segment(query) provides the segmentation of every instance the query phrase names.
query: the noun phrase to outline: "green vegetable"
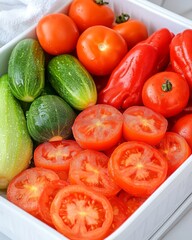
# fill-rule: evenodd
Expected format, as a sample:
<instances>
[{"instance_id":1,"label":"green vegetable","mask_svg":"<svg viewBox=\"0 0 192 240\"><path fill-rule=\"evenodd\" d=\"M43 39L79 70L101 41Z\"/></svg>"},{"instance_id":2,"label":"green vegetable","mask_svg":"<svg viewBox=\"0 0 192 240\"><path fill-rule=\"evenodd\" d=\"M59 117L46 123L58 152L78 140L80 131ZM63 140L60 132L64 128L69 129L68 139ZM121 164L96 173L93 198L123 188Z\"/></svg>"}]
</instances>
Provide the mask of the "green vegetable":
<instances>
[{"instance_id":1,"label":"green vegetable","mask_svg":"<svg viewBox=\"0 0 192 240\"><path fill-rule=\"evenodd\" d=\"M31 136L35 141L40 142L58 140L62 139L66 139L70 137L72 133L71 129L76 116L76 114L72 108L60 97L55 95L44 95L39 97L32 102L28 111L26 115L27 117L27 124L29 132Z\"/></svg>"},{"instance_id":2,"label":"green vegetable","mask_svg":"<svg viewBox=\"0 0 192 240\"><path fill-rule=\"evenodd\" d=\"M5 189L8 185L10 181L15 176L23 170L29 166L32 157L33 151L33 144L30 136L28 132L26 124L26 120L22 109L19 103L12 94L8 82L8 78L7 74L0 77L0 139L0 189Z\"/></svg>"},{"instance_id":3,"label":"green vegetable","mask_svg":"<svg viewBox=\"0 0 192 240\"><path fill-rule=\"evenodd\" d=\"M34 39L24 39L19 42L14 48L11 54L8 64L8 68L9 82L11 90L14 96L20 100L27 102L31 102L40 95L45 83L45 56L43 51L38 41Z\"/></svg>"},{"instance_id":4,"label":"green vegetable","mask_svg":"<svg viewBox=\"0 0 192 240\"><path fill-rule=\"evenodd\" d=\"M97 100L97 92L96 87L94 81L92 77L89 73L79 61L78 59L71 55L64 54L52 58L48 64L48 78L50 82L60 96L74 108L78 110L82 110L90 106L95 104Z\"/></svg>"}]
</instances>

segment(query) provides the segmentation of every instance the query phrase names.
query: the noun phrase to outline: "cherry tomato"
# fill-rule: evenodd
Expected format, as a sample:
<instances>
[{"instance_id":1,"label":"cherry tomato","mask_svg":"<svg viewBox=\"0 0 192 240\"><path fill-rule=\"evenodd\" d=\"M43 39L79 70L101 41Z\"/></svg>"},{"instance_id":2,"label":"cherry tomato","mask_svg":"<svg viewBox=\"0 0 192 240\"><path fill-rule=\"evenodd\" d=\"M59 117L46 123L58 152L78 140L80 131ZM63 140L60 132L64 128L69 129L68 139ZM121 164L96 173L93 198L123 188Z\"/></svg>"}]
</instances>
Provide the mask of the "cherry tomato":
<instances>
[{"instance_id":1,"label":"cherry tomato","mask_svg":"<svg viewBox=\"0 0 192 240\"><path fill-rule=\"evenodd\" d=\"M35 216L39 214L38 207L38 203L40 196L43 191L45 186L49 183L54 180L58 180L59 178L57 174L53 171L52 170L35 167L31 168L23 171L19 174L14 177L8 186L7 191L7 199L24 210L31 214Z\"/></svg>"},{"instance_id":2,"label":"cherry tomato","mask_svg":"<svg viewBox=\"0 0 192 240\"><path fill-rule=\"evenodd\" d=\"M177 120L173 126L172 131L177 133L181 135L181 136L185 138L192 150L192 114L187 114L183 116Z\"/></svg>"},{"instance_id":3,"label":"cherry tomato","mask_svg":"<svg viewBox=\"0 0 192 240\"><path fill-rule=\"evenodd\" d=\"M71 184L75 184L82 185L86 186L99 193L101 193L106 196L113 196L117 194L120 190L120 188L109 175L108 170L108 162L109 158L103 153L93 150L84 150L75 156L70 163L69 180Z\"/></svg>"},{"instance_id":4,"label":"cherry tomato","mask_svg":"<svg viewBox=\"0 0 192 240\"><path fill-rule=\"evenodd\" d=\"M120 34L125 40L129 49L130 49L138 43L148 38L148 30L145 24L141 21L137 19L130 19L128 15L123 13L122 15L116 17L116 23L112 28Z\"/></svg>"},{"instance_id":5,"label":"cherry tomato","mask_svg":"<svg viewBox=\"0 0 192 240\"><path fill-rule=\"evenodd\" d=\"M96 25L101 25L109 27L111 27L113 22L114 22L115 16L114 12L111 8L107 6L108 2L107 1L99 0L73 0L73 1L70 6L68 14L73 21L75 22L79 29L81 33L82 32L89 27Z\"/></svg>"},{"instance_id":6,"label":"cherry tomato","mask_svg":"<svg viewBox=\"0 0 192 240\"><path fill-rule=\"evenodd\" d=\"M52 202L50 211L52 220L57 230L65 236L70 239L85 240L89 239L93 240L104 239L108 232L113 220L113 210L111 205L109 201L106 197L101 194L99 194L92 190L85 188L87 187L76 185L69 185L59 191L56 195Z\"/></svg>"},{"instance_id":7,"label":"cherry tomato","mask_svg":"<svg viewBox=\"0 0 192 240\"><path fill-rule=\"evenodd\" d=\"M181 112L186 106L188 102L189 98L189 86L185 78L184 78L179 74L174 72L170 72L165 71L158 73L149 78L144 84L142 91L142 96L143 104L166 117L170 117L175 115Z\"/></svg>"},{"instance_id":8,"label":"cherry tomato","mask_svg":"<svg viewBox=\"0 0 192 240\"><path fill-rule=\"evenodd\" d=\"M45 186L39 198L38 207L41 218L44 222L51 226L54 226L51 219L50 212L50 207L53 200L58 191L68 185L69 184L65 181L61 180L60 180L51 181L51 182Z\"/></svg>"},{"instance_id":9,"label":"cherry tomato","mask_svg":"<svg viewBox=\"0 0 192 240\"><path fill-rule=\"evenodd\" d=\"M114 151L110 157L108 165L109 173L115 181L119 186L130 194L137 197L147 197L153 193L167 177L167 173L168 165L167 161L159 151L153 147L145 143L137 141L129 141L119 145Z\"/></svg>"},{"instance_id":10,"label":"cherry tomato","mask_svg":"<svg viewBox=\"0 0 192 240\"><path fill-rule=\"evenodd\" d=\"M79 32L77 27L73 20L68 16L64 14L60 13L52 13L54 14L49 14L41 18L37 25L36 29L37 37L43 49L48 53L52 55L57 55L67 53L71 53L74 49L75 51L76 44L79 36Z\"/></svg>"},{"instance_id":11,"label":"cherry tomato","mask_svg":"<svg viewBox=\"0 0 192 240\"><path fill-rule=\"evenodd\" d=\"M76 118L72 127L72 131L75 139L80 146L85 149L104 150L108 149L112 147L118 143L122 136L123 117L122 113L112 106L105 104L96 104L98 105L91 106L87 108L81 112L79 114Z\"/></svg>"},{"instance_id":12,"label":"cherry tomato","mask_svg":"<svg viewBox=\"0 0 192 240\"><path fill-rule=\"evenodd\" d=\"M167 160L168 162L168 175L170 175L187 159L191 154L191 149L184 137L174 132L166 132L163 138L160 142L156 147L164 156Z\"/></svg>"},{"instance_id":13,"label":"cherry tomato","mask_svg":"<svg viewBox=\"0 0 192 240\"><path fill-rule=\"evenodd\" d=\"M114 30L110 28L103 26L94 26L85 30L80 36L77 43L77 54L78 58L89 72L94 75L109 75L112 71L118 64L127 52L127 45L123 37Z\"/></svg>"},{"instance_id":14,"label":"cherry tomato","mask_svg":"<svg viewBox=\"0 0 192 240\"><path fill-rule=\"evenodd\" d=\"M113 209L113 221L110 228L109 233L110 234L119 228L128 217L127 211L127 207L122 200L115 196L110 198L109 197L109 202L110 202Z\"/></svg>"},{"instance_id":15,"label":"cherry tomato","mask_svg":"<svg viewBox=\"0 0 192 240\"><path fill-rule=\"evenodd\" d=\"M60 140L62 141L46 142L42 143L35 148L34 155L34 160L35 166L40 167L46 168L58 171L62 171L63 170L68 171L69 169L69 165L71 160L76 154L82 150L82 149L77 143L75 140Z\"/></svg>"},{"instance_id":16,"label":"cherry tomato","mask_svg":"<svg viewBox=\"0 0 192 240\"><path fill-rule=\"evenodd\" d=\"M123 114L124 118L123 129L123 135L126 140L136 140L145 142L152 145L155 145L160 142L160 141L163 137L167 129L168 123L167 119L161 115L161 114L154 111L147 107L143 106L133 106L126 109Z\"/></svg>"}]
</instances>

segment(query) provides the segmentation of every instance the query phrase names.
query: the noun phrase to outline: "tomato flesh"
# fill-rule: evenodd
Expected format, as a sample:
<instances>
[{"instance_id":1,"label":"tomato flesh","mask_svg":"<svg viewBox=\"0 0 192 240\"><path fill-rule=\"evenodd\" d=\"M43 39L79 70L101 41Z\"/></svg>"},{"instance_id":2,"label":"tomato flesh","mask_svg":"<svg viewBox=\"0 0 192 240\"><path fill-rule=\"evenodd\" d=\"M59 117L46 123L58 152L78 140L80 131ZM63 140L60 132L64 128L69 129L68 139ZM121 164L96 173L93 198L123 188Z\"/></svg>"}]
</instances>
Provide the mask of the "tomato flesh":
<instances>
[{"instance_id":1,"label":"tomato flesh","mask_svg":"<svg viewBox=\"0 0 192 240\"><path fill-rule=\"evenodd\" d=\"M76 185L69 185L64 188L58 192L53 201L50 209L52 220L57 230L67 237L71 239L75 239L79 240L90 239L94 240L97 239L103 239L106 235L110 227L113 220L113 212L112 207L110 203L107 198L100 194L98 194L93 191L82 186Z\"/></svg>"},{"instance_id":2,"label":"tomato flesh","mask_svg":"<svg viewBox=\"0 0 192 240\"><path fill-rule=\"evenodd\" d=\"M142 142L136 141L130 141L121 144L115 149L110 158L108 166L110 174L117 184L123 189L132 195L138 197L146 197L152 194L157 188L166 179L167 175L168 166L167 161L161 154L158 150L147 144Z\"/></svg>"}]
</instances>

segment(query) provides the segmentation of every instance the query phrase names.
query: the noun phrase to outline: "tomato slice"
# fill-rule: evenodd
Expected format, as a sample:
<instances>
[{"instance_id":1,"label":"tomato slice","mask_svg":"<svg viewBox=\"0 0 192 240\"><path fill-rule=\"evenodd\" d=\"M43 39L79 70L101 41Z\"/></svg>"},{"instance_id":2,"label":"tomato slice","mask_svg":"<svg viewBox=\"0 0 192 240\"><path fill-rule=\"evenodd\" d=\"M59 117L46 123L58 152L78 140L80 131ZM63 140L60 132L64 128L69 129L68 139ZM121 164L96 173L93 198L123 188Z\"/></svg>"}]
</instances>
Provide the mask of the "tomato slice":
<instances>
[{"instance_id":1,"label":"tomato slice","mask_svg":"<svg viewBox=\"0 0 192 240\"><path fill-rule=\"evenodd\" d=\"M166 132L165 136L164 137L161 141L156 147L164 156L167 159L168 163L168 175L170 175L187 159L191 154L191 149L185 138L178 134L173 132Z\"/></svg>"},{"instance_id":2,"label":"tomato slice","mask_svg":"<svg viewBox=\"0 0 192 240\"><path fill-rule=\"evenodd\" d=\"M149 108L144 106L133 106L126 109L123 114L124 118L123 131L124 138L127 140L136 140L145 142L149 144L154 145L160 142L160 141L163 137L166 131L168 126L168 122L165 117L164 118L161 114L157 113Z\"/></svg>"},{"instance_id":3,"label":"tomato slice","mask_svg":"<svg viewBox=\"0 0 192 240\"><path fill-rule=\"evenodd\" d=\"M69 167L70 161L76 154L82 150L82 149L75 140L61 140L61 141L45 142L37 146L34 152L34 160L35 166L40 167L46 168L59 171L64 170L69 170Z\"/></svg>"},{"instance_id":4,"label":"tomato slice","mask_svg":"<svg viewBox=\"0 0 192 240\"><path fill-rule=\"evenodd\" d=\"M82 240L88 240L86 239L96 240L103 239L107 234L112 223L113 219L113 210L111 205L109 201L106 197L101 194L99 194L94 191L87 188L83 186L75 185L69 185L59 191L56 195L52 202L50 211L52 220L57 230L65 236L71 239Z\"/></svg>"},{"instance_id":5,"label":"tomato slice","mask_svg":"<svg viewBox=\"0 0 192 240\"><path fill-rule=\"evenodd\" d=\"M41 218L43 221L51 226L54 226L52 222L50 214L50 210L51 204L54 198L58 191L68 185L69 184L65 181L61 180L55 180L53 181L52 181L44 187L44 188L40 196L38 203L39 211Z\"/></svg>"},{"instance_id":6,"label":"tomato slice","mask_svg":"<svg viewBox=\"0 0 192 240\"><path fill-rule=\"evenodd\" d=\"M105 150L110 148L117 144L120 139L121 139L122 135L123 116L122 113L112 106L105 104L97 104L87 108L80 113L76 118L72 127L73 134L75 139L79 145L83 148L88 149L101 150Z\"/></svg>"},{"instance_id":7,"label":"tomato slice","mask_svg":"<svg viewBox=\"0 0 192 240\"><path fill-rule=\"evenodd\" d=\"M69 175L69 180L71 184L75 184L82 185L86 186L99 193L101 193L105 195L106 196L113 196L117 194L120 190L120 188L109 175L108 170L108 162L109 158L103 153L94 150L90 150L88 149L83 151L82 151L75 156L76 157L72 159L70 166Z\"/></svg>"},{"instance_id":8,"label":"tomato slice","mask_svg":"<svg viewBox=\"0 0 192 240\"><path fill-rule=\"evenodd\" d=\"M138 197L146 197L153 193L166 178L167 174L168 165L167 161L164 157L158 150L151 146L145 143L137 141L129 141L121 144L115 149L110 158L108 166L109 172L112 177L119 186L126 191L132 195Z\"/></svg>"},{"instance_id":9,"label":"tomato slice","mask_svg":"<svg viewBox=\"0 0 192 240\"><path fill-rule=\"evenodd\" d=\"M24 210L31 214L35 216L39 214L38 207L38 202L41 194L45 186L49 183L54 180L58 180L59 178L57 174L54 171L46 169L36 167L32 167L34 168L27 169L23 171L19 174L14 177L9 184L7 190L7 199Z\"/></svg>"},{"instance_id":10,"label":"tomato slice","mask_svg":"<svg viewBox=\"0 0 192 240\"><path fill-rule=\"evenodd\" d=\"M109 202L110 202L113 209L113 221L110 228L109 232L110 234L112 233L120 227L125 221L128 217L127 211L127 207L121 199L115 196L110 198L109 197Z\"/></svg>"},{"instance_id":11,"label":"tomato slice","mask_svg":"<svg viewBox=\"0 0 192 240\"><path fill-rule=\"evenodd\" d=\"M118 194L117 197L123 202L126 207L126 211L125 209L127 216L127 218L131 216L145 201L148 198L135 197L131 195L127 192L122 189Z\"/></svg>"}]
</instances>

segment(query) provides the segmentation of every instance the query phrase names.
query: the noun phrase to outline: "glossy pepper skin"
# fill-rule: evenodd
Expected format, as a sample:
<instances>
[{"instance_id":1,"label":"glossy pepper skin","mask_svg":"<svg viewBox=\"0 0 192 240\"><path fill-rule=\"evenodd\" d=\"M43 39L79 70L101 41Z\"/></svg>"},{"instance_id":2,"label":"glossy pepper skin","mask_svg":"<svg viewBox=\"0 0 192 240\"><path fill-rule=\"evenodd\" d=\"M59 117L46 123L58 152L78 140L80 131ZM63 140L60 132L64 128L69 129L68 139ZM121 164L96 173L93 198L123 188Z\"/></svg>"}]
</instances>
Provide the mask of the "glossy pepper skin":
<instances>
[{"instance_id":1,"label":"glossy pepper skin","mask_svg":"<svg viewBox=\"0 0 192 240\"><path fill-rule=\"evenodd\" d=\"M141 104L141 94L144 83L148 78L157 72L163 69L168 64L169 60L169 46L172 39L174 35L167 29L160 29L152 34L148 39L136 45L129 51L118 65L113 71L109 78L106 87L99 93L98 100L99 103L105 103L113 106L119 109L125 109L130 106L135 105Z\"/></svg>"},{"instance_id":2,"label":"glossy pepper skin","mask_svg":"<svg viewBox=\"0 0 192 240\"><path fill-rule=\"evenodd\" d=\"M156 68L158 56L156 49L148 44L141 44L137 45L128 52L117 67L113 71L110 77L106 86L99 94L99 103L105 103L113 106L119 109L125 109L129 106L136 105L141 103L141 93L144 82L153 74L156 72Z\"/></svg>"},{"instance_id":3,"label":"glossy pepper skin","mask_svg":"<svg viewBox=\"0 0 192 240\"><path fill-rule=\"evenodd\" d=\"M170 45L170 55L171 65L175 72L179 73L184 77L185 77L188 82L189 85L192 92L192 29L187 29L182 32L177 34L173 39Z\"/></svg>"}]
</instances>

